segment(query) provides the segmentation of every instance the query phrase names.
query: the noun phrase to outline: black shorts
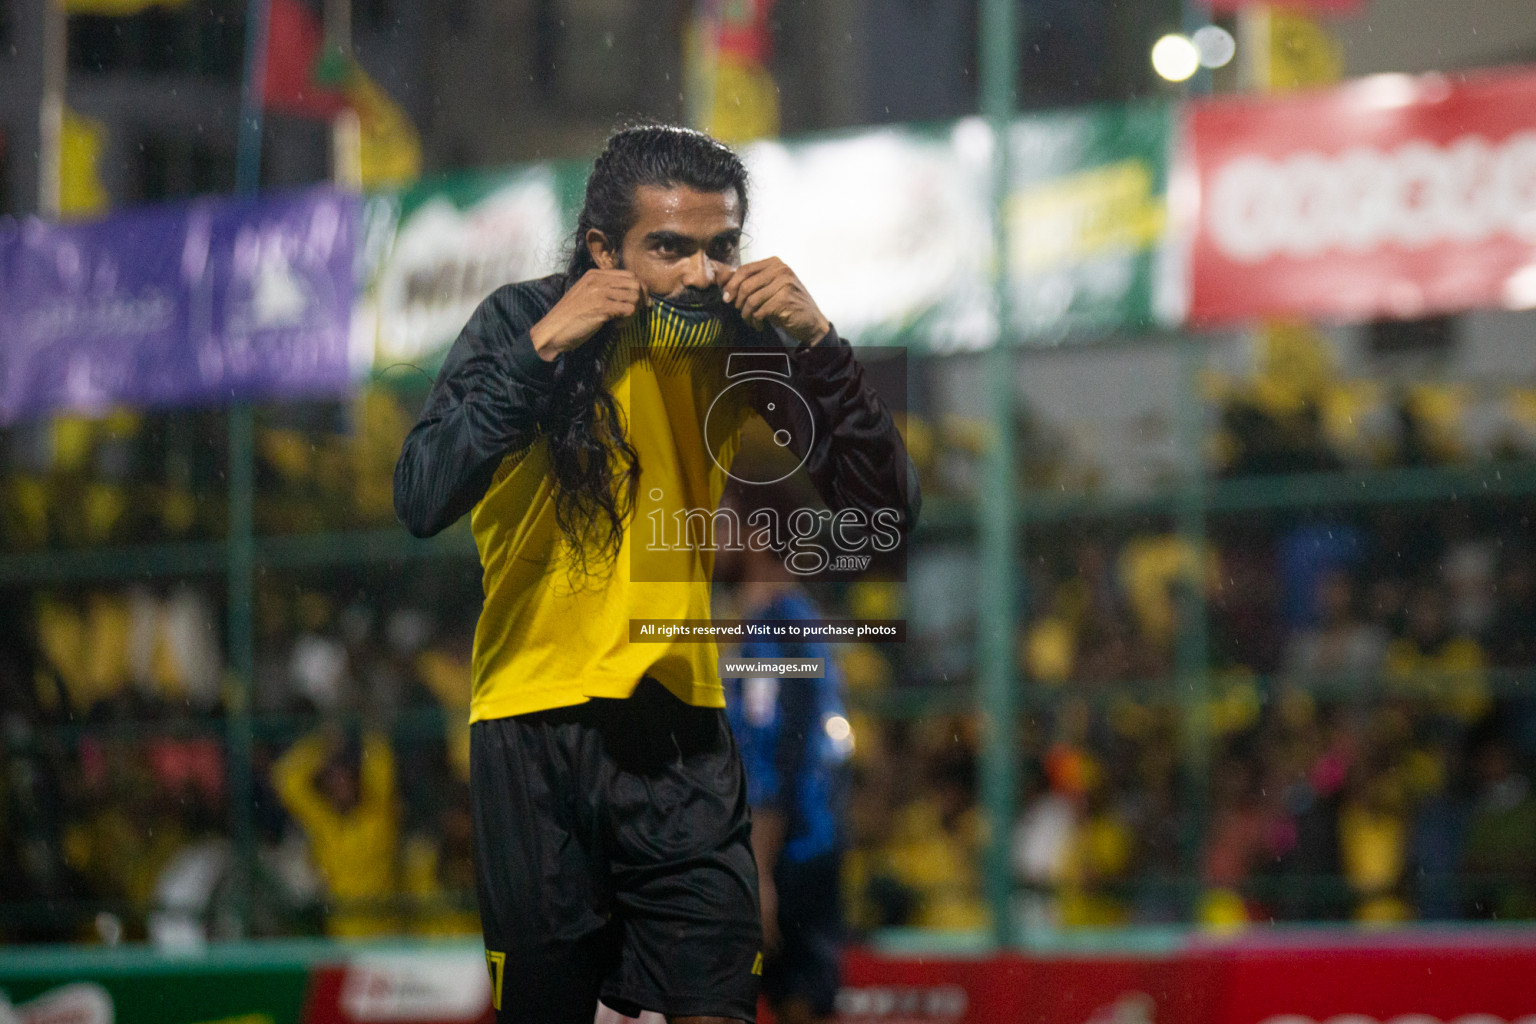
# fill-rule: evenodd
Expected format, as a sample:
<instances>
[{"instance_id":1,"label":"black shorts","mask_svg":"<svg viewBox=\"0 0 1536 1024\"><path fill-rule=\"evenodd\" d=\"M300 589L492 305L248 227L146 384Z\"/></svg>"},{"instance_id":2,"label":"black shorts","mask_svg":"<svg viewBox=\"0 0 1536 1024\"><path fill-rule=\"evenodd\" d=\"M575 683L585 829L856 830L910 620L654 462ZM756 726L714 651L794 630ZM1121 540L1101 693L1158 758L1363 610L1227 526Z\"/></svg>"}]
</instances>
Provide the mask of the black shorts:
<instances>
[{"instance_id":1,"label":"black shorts","mask_svg":"<svg viewBox=\"0 0 1536 1024\"><path fill-rule=\"evenodd\" d=\"M775 871L781 945L777 953L766 959L762 990L773 1007L795 1000L806 1002L819 1017L832 1017L840 981L840 947L844 930L840 891L841 855L832 852L797 864L780 859Z\"/></svg>"},{"instance_id":2,"label":"black shorts","mask_svg":"<svg viewBox=\"0 0 1536 1024\"><path fill-rule=\"evenodd\" d=\"M475 723L471 731L471 776L477 891L498 1023L591 1024L598 999L631 1017L644 1008L670 1015L722 1016L754 1021L762 963L758 894L742 765L724 711L691 707L648 680L627 700L596 699L579 706Z\"/></svg>"}]
</instances>

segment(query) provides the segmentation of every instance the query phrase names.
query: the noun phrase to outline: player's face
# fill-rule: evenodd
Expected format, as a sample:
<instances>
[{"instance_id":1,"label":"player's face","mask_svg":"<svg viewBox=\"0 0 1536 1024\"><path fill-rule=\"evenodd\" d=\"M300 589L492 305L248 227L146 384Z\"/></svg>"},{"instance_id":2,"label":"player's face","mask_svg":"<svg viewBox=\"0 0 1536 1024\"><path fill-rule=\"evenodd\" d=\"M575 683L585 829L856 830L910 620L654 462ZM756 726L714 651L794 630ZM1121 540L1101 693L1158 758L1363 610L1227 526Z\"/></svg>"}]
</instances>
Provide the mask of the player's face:
<instances>
[{"instance_id":1,"label":"player's face","mask_svg":"<svg viewBox=\"0 0 1536 1024\"><path fill-rule=\"evenodd\" d=\"M669 188L641 185L636 191L636 219L617 253L609 253L604 245L592 247L599 266L621 267L634 273L652 296L695 303L717 299L722 272L739 266L742 216L736 191L702 192L685 186Z\"/></svg>"}]
</instances>

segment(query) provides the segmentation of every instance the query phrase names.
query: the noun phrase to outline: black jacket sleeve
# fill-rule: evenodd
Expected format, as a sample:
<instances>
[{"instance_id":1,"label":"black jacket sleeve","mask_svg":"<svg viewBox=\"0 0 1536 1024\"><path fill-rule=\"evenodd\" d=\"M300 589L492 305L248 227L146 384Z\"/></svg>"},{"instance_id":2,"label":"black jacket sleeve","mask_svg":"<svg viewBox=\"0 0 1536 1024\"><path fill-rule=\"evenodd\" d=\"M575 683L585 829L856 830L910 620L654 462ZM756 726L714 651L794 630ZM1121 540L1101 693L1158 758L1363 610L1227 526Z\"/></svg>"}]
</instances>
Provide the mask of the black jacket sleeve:
<instances>
[{"instance_id":1,"label":"black jacket sleeve","mask_svg":"<svg viewBox=\"0 0 1536 1024\"><path fill-rule=\"evenodd\" d=\"M808 402L814 422L806 452L800 449L808 475L823 501L833 510L856 509L870 517L879 509L893 509L901 514L900 532L907 536L916 524L922 501L917 476L889 410L863 378L863 371L849 344L833 331L818 344L790 349L790 386ZM770 411L759 406L758 412L772 427L783 424L782 410ZM791 427L792 450L807 432Z\"/></svg>"},{"instance_id":2,"label":"black jacket sleeve","mask_svg":"<svg viewBox=\"0 0 1536 1024\"><path fill-rule=\"evenodd\" d=\"M502 458L531 444L548 401L556 364L539 359L528 332L564 291L560 277L501 287L481 304L452 346L417 423L406 438L394 474L394 503L397 517L415 537L428 537L440 532L472 508L485 493Z\"/></svg>"}]
</instances>

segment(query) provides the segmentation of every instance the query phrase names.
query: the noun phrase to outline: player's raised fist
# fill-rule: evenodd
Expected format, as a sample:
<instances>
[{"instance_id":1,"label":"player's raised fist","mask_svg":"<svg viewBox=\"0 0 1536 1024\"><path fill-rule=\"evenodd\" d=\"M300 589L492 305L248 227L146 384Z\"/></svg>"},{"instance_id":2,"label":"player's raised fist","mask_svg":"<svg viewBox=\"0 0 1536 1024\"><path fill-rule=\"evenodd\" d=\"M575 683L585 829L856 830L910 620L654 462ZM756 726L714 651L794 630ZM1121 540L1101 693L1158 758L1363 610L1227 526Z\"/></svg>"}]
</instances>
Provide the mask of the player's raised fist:
<instances>
[{"instance_id":1,"label":"player's raised fist","mask_svg":"<svg viewBox=\"0 0 1536 1024\"><path fill-rule=\"evenodd\" d=\"M830 324L796 274L776 256L741 266L728 273L721 282L723 300L736 308L750 327L759 328L764 324L776 325L802 343L817 344L830 332Z\"/></svg>"},{"instance_id":2,"label":"player's raised fist","mask_svg":"<svg viewBox=\"0 0 1536 1024\"><path fill-rule=\"evenodd\" d=\"M591 269L586 272L530 330L534 348L542 359L550 361L563 352L577 348L593 337L606 322L632 315L648 306L649 298L638 277L630 271L615 269Z\"/></svg>"}]
</instances>

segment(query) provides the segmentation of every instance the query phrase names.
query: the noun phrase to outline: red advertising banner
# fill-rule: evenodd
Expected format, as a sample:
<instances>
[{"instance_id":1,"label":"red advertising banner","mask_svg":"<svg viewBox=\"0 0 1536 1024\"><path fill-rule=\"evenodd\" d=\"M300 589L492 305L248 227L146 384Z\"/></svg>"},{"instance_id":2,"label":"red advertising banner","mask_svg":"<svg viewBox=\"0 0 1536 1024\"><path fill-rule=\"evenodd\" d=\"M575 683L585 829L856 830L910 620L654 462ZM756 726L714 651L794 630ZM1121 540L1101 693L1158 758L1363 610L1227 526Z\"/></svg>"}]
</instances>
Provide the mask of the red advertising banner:
<instances>
[{"instance_id":1,"label":"red advertising banner","mask_svg":"<svg viewBox=\"0 0 1536 1024\"><path fill-rule=\"evenodd\" d=\"M1111 956L1039 958L1007 953L972 959L892 958L854 949L845 956L843 985L837 1000L837 1024L1175 1024L1217 1024L1213 1012L1219 992L1213 974L1216 960L1178 955L1143 957Z\"/></svg>"},{"instance_id":2,"label":"red advertising banner","mask_svg":"<svg viewBox=\"0 0 1536 1024\"><path fill-rule=\"evenodd\" d=\"M1193 198L1190 320L1207 326L1282 315L1348 320L1388 317L1408 318L1478 307L1536 307L1536 69L1465 77L1379 75L1326 91L1276 98L1242 97L1203 101L1190 106L1183 181L1194 184Z\"/></svg>"},{"instance_id":3,"label":"red advertising banner","mask_svg":"<svg viewBox=\"0 0 1536 1024\"><path fill-rule=\"evenodd\" d=\"M1220 998L1209 1024L1470 1024L1531 1023L1536 1010L1536 950L1498 937L1465 932L1442 941L1380 938L1320 945L1314 936L1310 942L1250 943L1222 956ZM1222 955L1213 950L1195 954L1210 957Z\"/></svg>"},{"instance_id":4,"label":"red advertising banner","mask_svg":"<svg viewBox=\"0 0 1536 1024\"><path fill-rule=\"evenodd\" d=\"M1200 943L1158 955L1028 956L1009 953L978 958L888 957L858 949L845 956L843 987L838 996L838 1024L1536 1024L1536 945L1531 934L1463 933L1395 940L1385 936L1322 938L1314 932L1290 941L1240 940L1229 943Z\"/></svg>"}]
</instances>

